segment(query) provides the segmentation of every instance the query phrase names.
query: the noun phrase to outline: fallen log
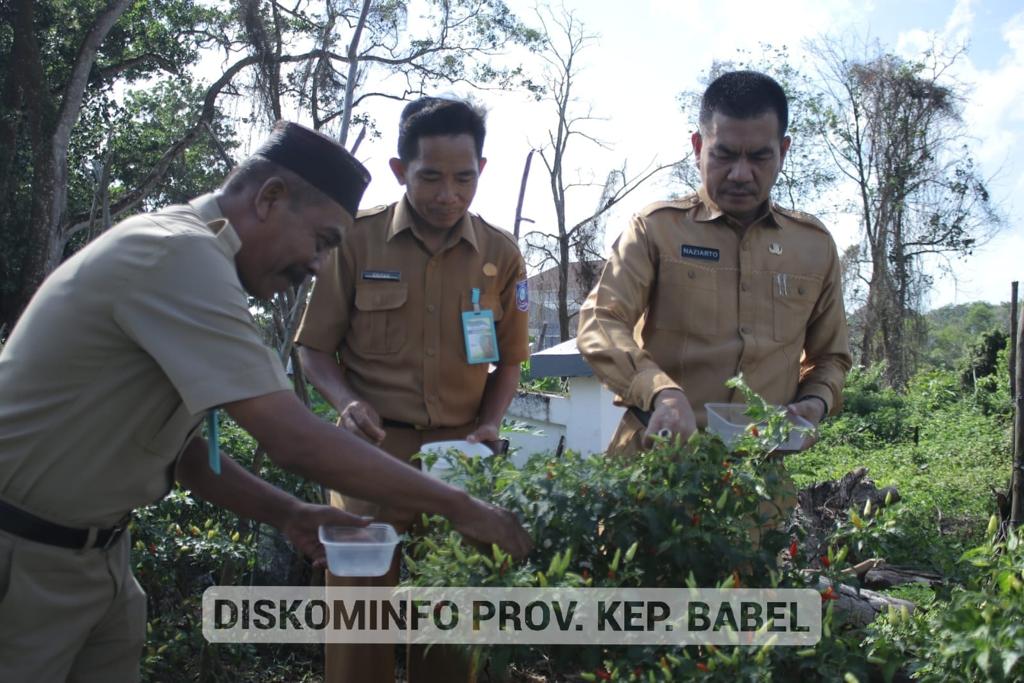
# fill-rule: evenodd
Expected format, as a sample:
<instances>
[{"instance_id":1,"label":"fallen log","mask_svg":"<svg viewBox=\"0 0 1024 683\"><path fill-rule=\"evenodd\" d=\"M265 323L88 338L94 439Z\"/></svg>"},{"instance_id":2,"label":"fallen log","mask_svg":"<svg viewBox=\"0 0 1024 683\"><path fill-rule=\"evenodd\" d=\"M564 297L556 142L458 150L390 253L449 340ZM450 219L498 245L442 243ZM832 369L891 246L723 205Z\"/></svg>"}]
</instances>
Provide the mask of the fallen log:
<instances>
[{"instance_id":1,"label":"fallen log","mask_svg":"<svg viewBox=\"0 0 1024 683\"><path fill-rule=\"evenodd\" d=\"M857 627L862 627L868 625L881 614L887 613L890 608L898 609L905 608L910 613L915 612L916 606L910 601L890 596L868 589L858 588L845 584L835 584L824 577L818 577L818 592L823 592L832 587L835 602L834 615L841 624Z\"/></svg>"}]
</instances>

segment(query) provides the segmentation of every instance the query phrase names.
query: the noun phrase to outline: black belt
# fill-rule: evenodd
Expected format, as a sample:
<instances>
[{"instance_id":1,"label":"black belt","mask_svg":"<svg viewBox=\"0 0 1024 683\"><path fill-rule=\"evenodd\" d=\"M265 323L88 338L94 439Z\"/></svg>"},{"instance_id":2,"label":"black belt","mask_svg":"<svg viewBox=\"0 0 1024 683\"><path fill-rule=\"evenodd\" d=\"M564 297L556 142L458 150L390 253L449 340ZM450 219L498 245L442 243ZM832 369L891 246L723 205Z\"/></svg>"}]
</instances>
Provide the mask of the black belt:
<instances>
[{"instance_id":1,"label":"black belt","mask_svg":"<svg viewBox=\"0 0 1024 683\"><path fill-rule=\"evenodd\" d=\"M105 550L111 547L120 537L127 527L130 520L130 514L126 515L118 524L110 528L96 530L92 543L89 542L91 530L68 527L47 521L10 504L0 500L0 528L22 538L36 542L73 549L99 548Z\"/></svg>"}]
</instances>

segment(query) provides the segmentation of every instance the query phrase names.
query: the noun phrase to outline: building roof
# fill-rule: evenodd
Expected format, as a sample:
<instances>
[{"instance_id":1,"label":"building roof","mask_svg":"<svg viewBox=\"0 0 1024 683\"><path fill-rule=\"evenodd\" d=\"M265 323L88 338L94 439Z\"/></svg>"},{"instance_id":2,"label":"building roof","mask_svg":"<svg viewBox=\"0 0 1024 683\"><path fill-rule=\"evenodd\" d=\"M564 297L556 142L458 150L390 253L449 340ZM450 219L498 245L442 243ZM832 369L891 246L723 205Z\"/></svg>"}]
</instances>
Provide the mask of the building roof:
<instances>
[{"instance_id":1,"label":"building roof","mask_svg":"<svg viewBox=\"0 0 1024 683\"><path fill-rule=\"evenodd\" d=\"M593 372L580 353L577 347L575 338L569 340L532 354L530 358L530 372L532 380L547 377L593 376Z\"/></svg>"}]
</instances>

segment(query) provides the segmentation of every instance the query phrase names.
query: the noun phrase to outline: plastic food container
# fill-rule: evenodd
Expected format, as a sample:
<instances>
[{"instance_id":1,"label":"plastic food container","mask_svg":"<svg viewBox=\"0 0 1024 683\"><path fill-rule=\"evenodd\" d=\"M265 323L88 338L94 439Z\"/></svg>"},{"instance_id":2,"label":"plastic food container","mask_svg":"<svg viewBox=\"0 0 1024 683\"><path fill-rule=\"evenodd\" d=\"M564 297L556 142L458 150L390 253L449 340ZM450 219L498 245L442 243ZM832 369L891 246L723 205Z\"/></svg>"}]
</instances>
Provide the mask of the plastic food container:
<instances>
[{"instance_id":1,"label":"plastic food container","mask_svg":"<svg viewBox=\"0 0 1024 683\"><path fill-rule=\"evenodd\" d=\"M328 567L331 573L337 576L358 577L368 577L383 576L388 570L399 538L395 530L390 524L372 523L365 527L331 526L320 525L319 530L319 539L325 548Z\"/></svg>"},{"instance_id":2,"label":"plastic food container","mask_svg":"<svg viewBox=\"0 0 1024 683\"><path fill-rule=\"evenodd\" d=\"M719 436L730 450L746 432L747 427L752 423L752 418L744 413L747 408L746 404L705 403L709 431ZM789 415L789 419L795 428L790 430L789 436L784 442L770 446L769 450L792 451L800 451L806 434L801 429L813 429L812 425L807 421L799 416Z\"/></svg>"},{"instance_id":3,"label":"plastic food container","mask_svg":"<svg viewBox=\"0 0 1024 683\"><path fill-rule=\"evenodd\" d=\"M489 457L494 454L489 447L481 443L473 443L463 440L448 440L423 444L419 452L425 454L437 454L438 458L427 470L430 474L443 479L445 474L451 470L449 461L443 457L451 449L470 457Z\"/></svg>"}]
</instances>

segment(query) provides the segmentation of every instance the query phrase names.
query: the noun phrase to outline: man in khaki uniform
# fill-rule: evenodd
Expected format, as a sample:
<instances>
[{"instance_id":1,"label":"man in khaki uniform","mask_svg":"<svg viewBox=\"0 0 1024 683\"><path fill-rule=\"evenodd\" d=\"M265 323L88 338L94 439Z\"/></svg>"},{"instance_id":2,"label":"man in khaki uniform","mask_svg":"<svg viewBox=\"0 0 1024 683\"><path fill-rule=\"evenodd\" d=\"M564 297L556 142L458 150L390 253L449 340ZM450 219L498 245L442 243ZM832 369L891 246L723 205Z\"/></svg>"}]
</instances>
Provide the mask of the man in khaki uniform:
<instances>
[{"instance_id":1,"label":"man in khaki uniform","mask_svg":"<svg viewBox=\"0 0 1024 683\"><path fill-rule=\"evenodd\" d=\"M469 537L503 545L522 555L529 539L510 515L398 463L366 443L317 419L300 404L275 354L263 344L249 312L248 294L264 299L314 273L350 225L369 175L341 146L313 131L282 122L259 152L236 169L218 193L151 214L138 215L115 226L62 265L42 284L0 354L0 681L15 683L43 681L136 681L145 632L145 598L129 568L130 541L125 529L131 510L161 498L175 479L203 498L253 520L277 525L297 548L323 564L323 550L316 537L319 523L365 525L366 520L331 508L304 503L261 481L224 455L217 470L196 430L206 411L220 405L264 446L276 464L332 487L389 505L442 512Z\"/></svg>"},{"instance_id":2,"label":"man in khaki uniform","mask_svg":"<svg viewBox=\"0 0 1024 683\"><path fill-rule=\"evenodd\" d=\"M634 411L626 412L611 445L612 450L634 451L663 429L685 438L706 424L705 403L741 400L724 382L738 373L769 402L782 405L816 425L827 414L839 410L845 375L851 365L836 246L826 228L813 216L779 207L768 198L790 144L786 95L776 82L763 74L743 71L724 74L711 84L703 96L699 129L691 139L703 183L697 193L681 200L652 204L636 215L616 243L598 284L581 309L578 346L600 379L616 392L622 404L650 413L646 430Z\"/></svg>"},{"instance_id":3,"label":"man in khaki uniform","mask_svg":"<svg viewBox=\"0 0 1024 683\"><path fill-rule=\"evenodd\" d=\"M427 442L461 439L496 445L500 421L518 386L520 363L528 358L526 278L523 260L512 236L468 213L485 160L482 156L484 121L481 113L465 102L425 97L409 104L400 116L399 157L391 160L391 168L407 193L398 203L362 212L318 278L297 337L305 370L312 382L339 412L339 424L406 463ZM326 648L326 679L329 683L393 681L394 649L390 646L328 644ZM429 662L420 647L409 649L408 670L410 682L465 680L467 673L449 648L431 648ZM353 513L378 515L404 528L411 517L335 493L331 502ZM462 318L477 308L493 317L494 335L486 334L468 344ZM362 585L394 585L398 578L397 558L387 576ZM356 582L327 575L328 585L352 585ZM494 371L485 357L497 348Z\"/></svg>"}]
</instances>

